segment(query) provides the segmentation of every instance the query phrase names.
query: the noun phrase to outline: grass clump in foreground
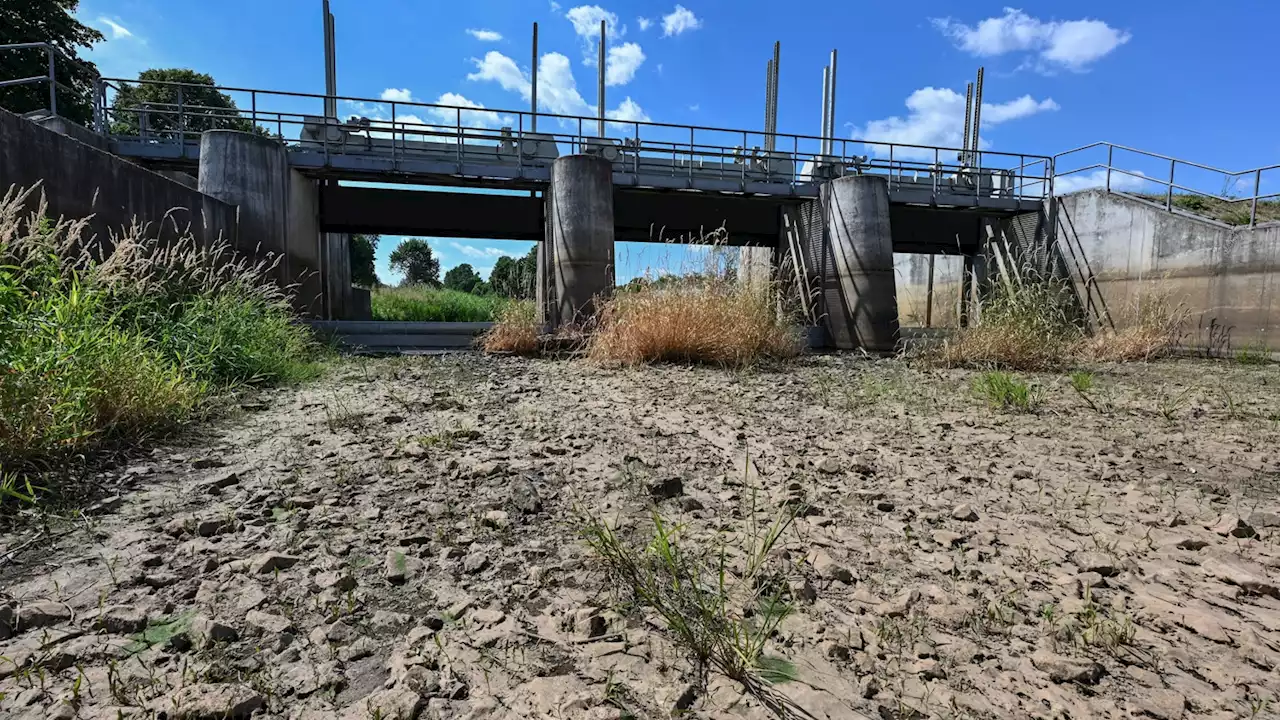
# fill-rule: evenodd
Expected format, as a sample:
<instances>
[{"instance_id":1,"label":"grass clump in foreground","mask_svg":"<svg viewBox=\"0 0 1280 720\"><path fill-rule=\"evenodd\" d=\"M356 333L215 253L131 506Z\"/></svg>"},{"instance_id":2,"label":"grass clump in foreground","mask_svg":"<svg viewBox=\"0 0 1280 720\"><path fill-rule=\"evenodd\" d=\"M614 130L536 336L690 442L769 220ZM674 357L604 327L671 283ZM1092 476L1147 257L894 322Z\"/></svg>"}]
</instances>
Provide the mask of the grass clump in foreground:
<instances>
[{"instance_id":1,"label":"grass clump in foreground","mask_svg":"<svg viewBox=\"0 0 1280 720\"><path fill-rule=\"evenodd\" d=\"M620 290L615 297L604 302L599 312L599 325L588 344L588 356L595 360L635 364L665 361L720 364L739 366L762 360L794 357L801 351L801 339L796 328L777 313L775 290L766 283L746 283L729 276L693 276L678 282L641 284L638 288Z\"/></svg>"},{"instance_id":2,"label":"grass clump in foreground","mask_svg":"<svg viewBox=\"0 0 1280 720\"><path fill-rule=\"evenodd\" d=\"M255 263L236 257L225 243L201 249L190 236L161 246L136 226L115 241L113 253L103 261L82 249L86 221L47 221L42 204L33 215L22 211L33 191L9 190L0 202L0 479L0 508L16 499L29 502L70 488L58 487L95 456L168 432L199 414L213 395L236 385L290 382L316 375L318 352L308 330L294 323L287 296L272 282L273 263Z\"/></svg>"},{"instance_id":3,"label":"grass clump in foreground","mask_svg":"<svg viewBox=\"0 0 1280 720\"><path fill-rule=\"evenodd\" d=\"M973 387L976 394L987 401L993 408L1004 409L1021 412L1032 412L1038 407L1042 399L1040 389L1009 373L1001 371L988 371L974 378Z\"/></svg>"},{"instance_id":4,"label":"grass clump in foreground","mask_svg":"<svg viewBox=\"0 0 1280 720\"><path fill-rule=\"evenodd\" d=\"M688 653L704 687L712 669L736 681L779 717L792 717L796 707L768 686L797 679L795 667L787 660L765 654L767 642L792 610L786 579L774 565L773 550L794 521L794 514L781 513L765 528L756 527L732 545L727 537L720 536L713 547L703 547L683 536L683 527L666 522L655 509L652 518L652 534L644 545L629 544L603 519L579 510L580 531L589 548L601 559L612 584L626 594L633 607L656 611L674 641Z\"/></svg>"},{"instance_id":5,"label":"grass clump in foreground","mask_svg":"<svg viewBox=\"0 0 1280 720\"><path fill-rule=\"evenodd\" d=\"M481 348L487 353L510 353L522 355L532 355L538 351L540 328L534 303L530 301L512 301L502 309L496 319L493 327L483 335L480 341Z\"/></svg>"},{"instance_id":6,"label":"grass clump in foreground","mask_svg":"<svg viewBox=\"0 0 1280 720\"><path fill-rule=\"evenodd\" d=\"M494 320L508 303L508 299L495 295L478 295L451 289L422 286L393 287L373 290L371 298L373 320L386 321L441 322L486 322Z\"/></svg>"}]
</instances>

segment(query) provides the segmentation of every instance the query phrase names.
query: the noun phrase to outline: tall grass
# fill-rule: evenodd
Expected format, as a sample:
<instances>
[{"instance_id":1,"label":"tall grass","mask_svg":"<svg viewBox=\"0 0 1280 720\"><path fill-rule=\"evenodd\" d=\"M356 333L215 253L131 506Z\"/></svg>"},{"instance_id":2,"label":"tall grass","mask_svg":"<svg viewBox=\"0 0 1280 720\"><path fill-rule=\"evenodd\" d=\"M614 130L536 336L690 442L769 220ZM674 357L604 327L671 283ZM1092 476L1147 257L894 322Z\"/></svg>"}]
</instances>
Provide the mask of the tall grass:
<instances>
[{"instance_id":1,"label":"tall grass","mask_svg":"<svg viewBox=\"0 0 1280 720\"><path fill-rule=\"evenodd\" d=\"M236 256L224 242L202 248L189 236L163 245L146 238L145 227L135 226L116 239L107 259L99 259L85 240L86 221L48 221L43 201L32 215L22 212L33 192L10 189L0 201L0 477L32 476L55 493L68 468L91 462L96 456L172 430L197 415L213 395L237 385L291 382L316 375L318 351L306 329L294 323L288 297L272 280L274 262L253 262ZM14 494L0 493L1 508Z\"/></svg>"},{"instance_id":2,"label":"tall grass","mask_svg":"<svg viewBox=\"0 0 1280 720\"><path fill-rule=\"evenodd\" d=\"M588 356L594 360L630 364L658 362L681 362L742 365L765 359L790 358L802 351L800 329L779 311L777 284L766 278L740 278L734 254L721 248L726 236L722 230L701 237L700 242L711 244L700 271L637 280L618 290L615 296L598 304L597 327L588 344Z\"/></svg>"},{"instance_id":3,"label":"tall grass","mask_svg":"<svg viewBox=\"0 0 1280 720\"><path fill-rule=\"evenodd\" d=\"M503 297L495 295L478 295L449 289L420 286L375 289L371 295L372 315L375 320L391 321L444 322L484 322L493 321L510 301Z\"/></svg>"},{"instance_id":4,"label":"tall grass","mask_svg":"<svg viewBox=\"0 0 1280 720\"><path fill-rule=\"evenodd\" d=\"M480 340L480 345L485 352L494 353L512 353L522 355L532 355L538 352L540 328L534 301L512 301L503 308L496 319L495 324Z\"/></svg>"}]
</instances>

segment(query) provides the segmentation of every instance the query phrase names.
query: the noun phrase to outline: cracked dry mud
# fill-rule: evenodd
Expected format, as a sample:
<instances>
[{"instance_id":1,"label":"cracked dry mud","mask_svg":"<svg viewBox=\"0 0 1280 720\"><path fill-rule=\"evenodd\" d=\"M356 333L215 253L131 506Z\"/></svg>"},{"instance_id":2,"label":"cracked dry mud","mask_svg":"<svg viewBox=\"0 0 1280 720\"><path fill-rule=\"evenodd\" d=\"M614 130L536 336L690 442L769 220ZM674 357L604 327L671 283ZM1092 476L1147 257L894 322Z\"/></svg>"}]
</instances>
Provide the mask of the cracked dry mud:
<instances>
[{"instance_id":1,"label":"cracked dry mud","mask_svg":"<svg viewBox=\"0 0 1280 720\"><path fill-rule=\"evenodd\" d=\"M593 512L639 543L656 507L690 547L740 538L743 527L790 507L800 515L770 556L795 605L766 650L795 664L795 678L772 687L817 718L1241 718L1273 716L1280 705L1279 396L1275 368L1188 361L1103 368L1087 404L1060 375L1036 375L1046 399L1035 415L990 410L969 391L971 372L919 370L901 363L814 356L775 372L663 366L620 371L580 363L458 356L349 361L312 386L267 393L199 438L159 449L112 475L122 489L71 527L60 526L30 545L31 528L0 539L0 588L0 715L18 718L219 717L356 718L767 718L771 713L735 683L712 673L706 686L655 614L633 604L579 537L581 511Z\"/></svg>"}]
</instances>

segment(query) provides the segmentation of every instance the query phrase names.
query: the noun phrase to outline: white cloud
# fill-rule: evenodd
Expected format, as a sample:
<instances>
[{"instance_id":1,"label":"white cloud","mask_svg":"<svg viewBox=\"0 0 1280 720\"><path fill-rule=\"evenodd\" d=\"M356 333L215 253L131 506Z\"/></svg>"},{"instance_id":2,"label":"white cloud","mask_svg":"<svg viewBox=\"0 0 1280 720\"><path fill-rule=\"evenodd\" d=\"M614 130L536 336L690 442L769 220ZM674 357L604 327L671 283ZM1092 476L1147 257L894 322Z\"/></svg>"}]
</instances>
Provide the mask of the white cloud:
<instances>
[{"instance_id":1,"label":"white cloud","mask_svg":"<svg viewBox=\"0 0 1280 720\"><path fill-rule=\"evenodd\" d=\"M896 116L870 121L864 128L854 128L854 137L862 140L957 148L963 144L963 134L965 97L948 88L927 87L915 91L906 99L907 117ZM1028 95L1003 103L982 103L982 122L984 131L999 124L1060 108L1052 99L1037 101ZM933 160L933 151L895 148L895 159ZM888 146L867 145L867 152L879 156L888 155ZM955 157L940 157L941 162L955 162ZM982 147L990 145L984 141Z\"/></svg>"},{"instance_id":2,"label":"white cloud","mask_svg":"<svg viewBox=\"0 0 1280 720\"><path fill-rule=\"evenodd\" d=\"M1061 195L1089 189L1106 187L1107 181L1107 172L1104 168L1087 173L1074 173L1056 176L1054 180L1054 195ZM1135 170L1128 170L1124 172L1113 170L1111 174L1110 186L1112 190L1127 191L1139 191L1148 187L1148 183L1152 181L1146 179L1145 173Z\"/></svg>"},{"instance_id":3,"label":"white cloud","mask_svg":"<svg viewBox=\"0 0 1280 720\"><path fill-rule=\"evenodd\" d=\"M485 42L498 42L503 39L503 35L499 32L486 29L467 29L466 32L478 40Z\"/></svg>"},{"instance_id":4,"label":"white cloud","mask_svg":"<svg viewBox=\"0 0 1280 720\"><path fill-rule=\"evenodd\" d=\"M702 27L702 21L691 11L677 4L672 12L662 17L663 31L663 37L675 36Z\"/></svg>"},{"instance_id":5,"label":"white cloud","mask_svg":"<svg viewBox=\"0 0 1280 720\"><path fill-rule=\"evenodd\" d=\"M406 88L405 89L387 88L382 91L380 97L383 101L394 102L412 102L413 100L410 90Z\"/></svg>"},{"instance_id":6,"label":"white cloud","mask_svg":"<svg viewBox=\"0 0 1280 720\"><path fill-rule=\"evenodd\" d=\"M633 79L638 69L647 58L638 43L629 42L622 45L609 48L606 63L606 85L611 86L625 85Z\"/></svg>"},{"instance_id":7,"label":"white cloud","mask_svg":"<svg viewBox=\"0 0 1280 720\"><path fill-rule=\"evenodd\" d=\"M618 17L615 13L610 12L597 5L583 5L571 9L566 13L566 17L573 25L576 34L590 41L598 39L601 21L606 21L606 32L608 37L621 36L621 30Z\"/></svg>"},{"instance_id":8,"label":"white cloud","mask_svg":"<svg viewBox=\"0 0 1280 720\"><path fill-rule=\"evenodd\" d=\"M558 13L561 9L562 5L554 0L550 0L550 11L553 13Z\"/></svg>"},{"instance_id":9,"label":"white cloud","mask_svg":"<svg viewBox=\"0 0 1280 720\"><path fill-rule=\"evenodd\" d=\"M1069 21L1046 21L1030 16L1018 9L1005 7L1003 16L985 19L972 26L948 18L932 19L934 26L953 40L960 49L977 56L993 56L1016 52L1037 52L1039 60L1035 65L1042 70L1062 67L1076 71L1083 71L1091 63L1103 57L1132 38L1130 33L1112 27L1100 20L1088 19Z\"/></svg>"},{"instance_id":10,"label":"white cloud","mask_svg":"<svg viewBox=\"0 0 1280 720\"><path fill-rule=\"evenodd\" d=\"M461 112L461 124L466 127L481 128L496 128L511 125L511 118L502 116L497 112L485 109L483 104L473 101L459 94L451 92L445 92L433 104L473 109ZM430 108L428 111L437 124L454 125L459 121L458 111L445 108Z\"/></svg>"},{"instance_id":11,"label":"white cloud","mask_svg":"<svg viewBox=\"0 0 1280 720\"><path fill-rule=\"evenodd\" d=\"M106 25L110 32L112 39L119 39L132 37L133 33L120 23L105 16L98 16L98 22Z\"/></svg>"},{"instance_id":12,"label":"white cloud","mask_svg":"<svg viewBox=\"0 0 1280 720\"><path fill-rule=\"evenodd\" d=\"M539 110L555 114L588 117L595 116L596 107L585 100L577 88L570 60L560 53L551 52L543 55L539 63L538 84ZM529 101L531 93L531 82L528 74L510 58L492 50L482 59L474 60L478 70L468 75L468 80L496 82L507 91L519 93L522 99ZM606 112L607 117L621 121L649 121L648 116L637 102L628 97L616 109Z\"/></svg>"},{"instance_id":13,"label":"white cloud","mask_svg":"<svg viewBox=\"0 0 1280 720\"><path fill-rule=\"evenodd\" d=\"M650 18L644 17L637 17L637 23L641 31L647 31L651 26L653 22Z\"/></svg>"},{"instance_id":14,"label":"white cloud","mask_svg":"<svg viewBox=\"0 0 1280 720\"><path fill-rule=\"evenodd\" d=\"M449 245L454 249L466 256L471 258L493 260L503 256L515 258L521 258L525 253L516 252L506 249L490 247L478 247L450 240Z\"/></svg>"},{"instance_id":15,"label":"white cloud","mask_svg":"<svg viewBox=\"0 0 1280 720\"><path fill-rule=\"evenodd\" d=\"M688 106L688 109L692 112L698 112L700 109L700 104L695 104Z\"/></svg>"}]
</instances>

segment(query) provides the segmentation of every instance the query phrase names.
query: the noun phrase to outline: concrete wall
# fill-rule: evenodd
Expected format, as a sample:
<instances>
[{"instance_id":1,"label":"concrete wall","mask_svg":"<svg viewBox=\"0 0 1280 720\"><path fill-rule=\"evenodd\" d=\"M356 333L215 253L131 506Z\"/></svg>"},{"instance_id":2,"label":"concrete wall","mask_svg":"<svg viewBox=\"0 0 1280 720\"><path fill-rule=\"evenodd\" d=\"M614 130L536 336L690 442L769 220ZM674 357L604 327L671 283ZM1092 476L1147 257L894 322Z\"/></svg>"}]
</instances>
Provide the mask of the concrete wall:
<instances>
[{"instance_id":1,"label":"concrete wall","mask_svg":"<svg viewBox=\"0 0 1280 720\"><path fill-rule=\"evenodd\" d=\"M914 253L894 253L894 272L900 323L901 327L925 327L927 317L931 328L959 328L961 283L963 276L963 257L956 255L934 255L932 312L928 313L929 260L931 255Z\"/></svg>"},{"instance_id":2,"label":"concrete wall","mask_svg":"<svg viewBox=\"0 0 1280 720\"><path fill-rule=\"evenodd\" d=\"M1207 344L1210 321L1229 328L1232 347L1262 342L1273 350L1280 350L1280 223L1250 229L1236 228L1166 210L1141 201L1093 189L1059 198L1058 237L1069 270L1077 281L1080 295L1093 312L1109 315L1118 327L1132 318L1135 305L1154 284L1166 290L1193 312L1184 342L1192 347Z\"/></svg>"},{"instance_id":3,"label":"concrete wall","mask_svg":"<svg viewBox=\"0 0 1280 720\"><path fill-rule=\"evenodd\" d=\"M28 187L42 180L50 216L78 218L93 214L90 230L102 241L137 219L150 224L150 235L168 239L176 237L175 226L186 229L199 241L209 244L221 237L231 242L236 240L237 214L234 206L204 195L193 189L48 128L43 127L4 110L0 110L0 193L12 186ZM167 214L173 220L162 222Z\"/></svg>"}]
</instances>

